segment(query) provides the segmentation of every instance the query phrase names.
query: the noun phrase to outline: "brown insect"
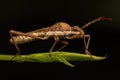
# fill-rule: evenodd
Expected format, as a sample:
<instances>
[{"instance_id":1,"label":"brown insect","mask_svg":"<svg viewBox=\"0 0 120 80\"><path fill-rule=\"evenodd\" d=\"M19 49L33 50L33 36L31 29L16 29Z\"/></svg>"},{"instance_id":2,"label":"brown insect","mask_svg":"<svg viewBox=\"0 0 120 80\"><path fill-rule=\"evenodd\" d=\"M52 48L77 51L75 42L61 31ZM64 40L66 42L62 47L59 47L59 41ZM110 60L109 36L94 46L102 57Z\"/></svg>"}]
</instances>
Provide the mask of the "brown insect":
<instances>
[{"instance_id":1,"label":"brown insect","mask_svg":"<svg viewBox=\"0 0 120 80\"><path fill-rule=\"evenodd\" d=\"M64 22L58 22L55 24L49 27L40 29L33 31L25 33L13 30L10 30L9 32L11 37L10 42L14 44L18 52L16 55L16 56L21 54L21 52L18 46L18 44L21 44L33 41L37 39L43 40L50 39L48 38L53 37L55 41L50 50L50 56L51 54L51 53L57 42L60 42L64 44L59 50L60 50L65 47L69 44L67 41L60 40L61 38L70 39L76 39L83 38L84 42L85 53L89 55L91 55L91 54L88 49L89 44L90 40L90 35L88 34L84 34L86 33L82 30L85 28L99 21L108 20L113 20L110 18L104 17L101 17L97 18L89 22L80 28L81 27L75 26L71 27L70 25ZM88 38L87 40L86 42L86 38ZM15 35L17 36L14 36Z\"/></svg>"}]
</instances>

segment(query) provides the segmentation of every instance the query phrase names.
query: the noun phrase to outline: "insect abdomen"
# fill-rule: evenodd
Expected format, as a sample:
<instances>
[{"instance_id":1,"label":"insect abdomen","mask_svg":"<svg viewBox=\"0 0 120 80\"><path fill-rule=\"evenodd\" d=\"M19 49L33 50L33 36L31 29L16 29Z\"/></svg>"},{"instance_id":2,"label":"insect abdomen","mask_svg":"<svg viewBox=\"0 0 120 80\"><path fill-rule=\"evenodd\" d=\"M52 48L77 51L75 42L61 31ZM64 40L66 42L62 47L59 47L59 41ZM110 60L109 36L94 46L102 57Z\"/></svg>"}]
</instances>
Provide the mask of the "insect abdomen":
<instances>
[{"instance_id":1,"label":"insect abdomen","mask_svg":"<svg viewBox=\"0 0 120 80\"><path fill-rule=\"evenodd\" d=\"M22 36L14 36L16 37L12 37L10 40L10 42L14 44L14 43L18 44L22 44L30 42L32 42L34 39L30 37ZM14 38L14 42L13 40ZM12 38L13 38L13 39L12 40Z\"/></svg>"}]
</instances>

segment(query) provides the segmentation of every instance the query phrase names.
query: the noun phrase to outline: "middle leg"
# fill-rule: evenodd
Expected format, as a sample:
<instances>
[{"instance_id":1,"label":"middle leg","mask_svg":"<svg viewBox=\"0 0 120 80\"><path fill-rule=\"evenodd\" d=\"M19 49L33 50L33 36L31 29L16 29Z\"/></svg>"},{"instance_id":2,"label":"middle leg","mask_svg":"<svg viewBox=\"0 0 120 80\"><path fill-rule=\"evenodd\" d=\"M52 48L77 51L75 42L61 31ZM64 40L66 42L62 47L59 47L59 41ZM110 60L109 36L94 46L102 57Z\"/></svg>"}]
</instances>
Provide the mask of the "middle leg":
<instances>
[{"instance_id":1,"label":"middle leg","mask_svg":"<svg viewBox=\"0 0 120 80\"><path fill-rule=\"evenodd\" d=\"M52 55L51 51L52 52L56 44L59 40L59 37L54 37L55 42L54 43L50 49L49 53L50 57Z\"/></svg>"},{"instance_id":2,"label":"middle leg","mask_svg":"<svg viewBox=\"0 0 120 80\"><path fill-rule=\"evenodd\" d=\"M59 51L64 48L69 44L69 42L62 40L58 41L60 42L65 45L63 45L63 46L56 50Z\"/></svg>"}]
</instances>

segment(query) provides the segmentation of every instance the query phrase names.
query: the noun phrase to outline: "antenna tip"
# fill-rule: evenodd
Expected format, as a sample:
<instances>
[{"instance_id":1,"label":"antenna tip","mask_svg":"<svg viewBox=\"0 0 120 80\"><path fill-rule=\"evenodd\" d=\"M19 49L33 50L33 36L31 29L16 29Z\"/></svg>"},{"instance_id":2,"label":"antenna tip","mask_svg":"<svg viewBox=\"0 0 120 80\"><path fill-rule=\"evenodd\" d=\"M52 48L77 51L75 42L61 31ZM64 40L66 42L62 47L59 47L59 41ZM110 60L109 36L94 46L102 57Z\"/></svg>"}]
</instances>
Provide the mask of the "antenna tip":
<instances>
[{"instance_id":1,"label":"antenna tip","mask_svg":"<svg viewBox=\"0 0 120 80\"><path fill-rule=\"evenodd\" d=\"M112 20L112 18L106 17L104 16L99 18L103 19L101 20Z\"/></svg>"}]
</instances>

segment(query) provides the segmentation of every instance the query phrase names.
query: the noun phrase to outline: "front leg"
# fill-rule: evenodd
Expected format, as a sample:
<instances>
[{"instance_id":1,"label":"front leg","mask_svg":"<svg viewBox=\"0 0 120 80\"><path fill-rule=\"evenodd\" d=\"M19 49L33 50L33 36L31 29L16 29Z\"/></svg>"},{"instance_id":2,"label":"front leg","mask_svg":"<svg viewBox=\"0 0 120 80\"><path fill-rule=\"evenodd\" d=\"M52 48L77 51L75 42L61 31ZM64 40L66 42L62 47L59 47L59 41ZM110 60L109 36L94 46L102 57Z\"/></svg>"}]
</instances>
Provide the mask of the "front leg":
<instances>
[{"instance_id":1,"label":"front leg","mask_svg":"<svg viewBox=\"0 0 120 80\"><path fill-rule=\"evenodd\" d=\"M64 38L69 39L80 39L81 37L82 36L78 34L78 35L67 36Z\"/></svg>"},{"instance_id":2,"label":"front leg","mask_svg":"<svg viewBox=\"0 0 120 80\"><path fill-rule=\"evenodd\" d=\"M91 55L91 54L88 49L90 41L90 37L91 38L89 34L85 35L84 34L83 41L84 39L84 44L85 52L86 54ZM87 41L86 43L86 38L88 38Z\"/></svg>"},{"instance_id":3,"label":"front leg","mask_svg":"<svg viewBox=\"0 0 120 80\"><path fill-rule=\"evenodd\" d=\"M68 39L72 39L83 38L84 42L84 46L85 52L86 54L91 55L91 54L88 49L90 41L90 37L91 38L89 34L85 35L82 36L80 35L76 35L65 37ZM87 41L86 43L86 38L88 38Z\"/></svg>"}]
</instances>

